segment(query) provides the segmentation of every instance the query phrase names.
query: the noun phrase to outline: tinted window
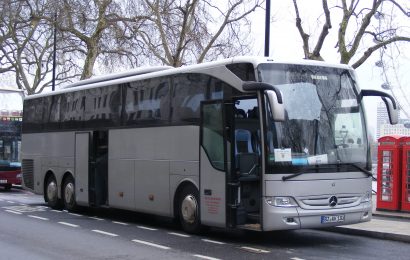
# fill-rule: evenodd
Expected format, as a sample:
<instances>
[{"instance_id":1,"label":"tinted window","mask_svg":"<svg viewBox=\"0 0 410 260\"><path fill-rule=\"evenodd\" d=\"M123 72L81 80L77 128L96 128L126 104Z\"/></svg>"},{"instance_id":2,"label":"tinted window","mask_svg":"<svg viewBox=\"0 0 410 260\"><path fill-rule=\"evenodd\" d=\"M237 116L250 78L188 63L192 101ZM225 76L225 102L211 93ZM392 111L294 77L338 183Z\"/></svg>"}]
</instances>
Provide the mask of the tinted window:
<instances>
[{"instance_id":1,"label":"tinted window","mask_svg":"<svg viewBox=\"0 0 410 260\"><path fill-rule=\"evenodd\" d=\"M152 79L135 82L125 85L126 98L125 96L125 119L126 125L148 125L169 124L169 108L170 104L169 97L169 78L155 78Z\"/></svg>"},{"instance_id":2,"label":"tinted window","mask_svg":"<svg viewBox=\"0 0 410 260\"><path fill-rule=\"evenodd\" d=\"M172 122L178 124L195 123L199 124L200 112L200 102L207 99L207 94L208 84L210 84L211 78L208 76L200 74L185 74L181 75L174 76L174 85L172 97Z\"/></svg>"},{"instance_id":3,"label":"tinted window","mask_svg":"<svg viewBox=\"0 0 410 260\"><path fill-rule=\"evenodd\" d=\"M42 129L43 103L43 99L41 98L36 98L38 99L33 99L25 100L24 102L23 123L23 132L32 132L41 131Z\"/></svg>"},{"instance_id":4,"label":"tinted window","mask_svg":"<svg viewBox=\"0 0 410 260\"><path fill-rule=\"evenodd\" d=\"M224 149L223 130L222 103L216 104L207 104L203 106L203 118L202 141L202 145L213 167L219 170L224 170Z\"/></svg>"},{"instance_id":5,"label":"tinted window","mask_svg":"<svg viewBox=\"0 0 410 260\"><path fill-rule=\"evenodd\" d=\"M256 81L255 75L255 71L253 65L250 63L239 63L235 64L229 64L225 66L231 71L238 77L242 80L245 81Z\"/></svg>"},{"instance_id":6,"label":"tinted window","mask_svg":"<svg viewBox=\"0 0 410 260\"><path fill-rule=\"evenodd\" d=\"M64 94L64 97L61 101L61 125L62 129L74 129L82 127L82 123L84 111L81 107L81 102L83 95L84 91L77 91L79 92L68 93Z\"/></svg>"},{"instance_id":7,"label":"tinted window","mask_svg":"<svg viewBox=\"0 0 410 260\"><path fill-rule=\"evenodd\" d=\"M84 91L84 95L81 100L84 105L84 125L86 128L119 126L120 125L121 111L121 94L120 87L117 85L114 86L97 88L88 89Z\"/></svg>"},{"instance_id":8,"label":"tinted window","mask_svg":"<svg viewBox=\"0 0 410 260\"><path fill-rule=\"evenodd\" d=\"M43 129L46 130L58 130L60 121L61 95L56 95L58 96L52 96L44 97L43 100L44 111L43 114L43 124L44 122Z\"/></svg>"}]
</instances>

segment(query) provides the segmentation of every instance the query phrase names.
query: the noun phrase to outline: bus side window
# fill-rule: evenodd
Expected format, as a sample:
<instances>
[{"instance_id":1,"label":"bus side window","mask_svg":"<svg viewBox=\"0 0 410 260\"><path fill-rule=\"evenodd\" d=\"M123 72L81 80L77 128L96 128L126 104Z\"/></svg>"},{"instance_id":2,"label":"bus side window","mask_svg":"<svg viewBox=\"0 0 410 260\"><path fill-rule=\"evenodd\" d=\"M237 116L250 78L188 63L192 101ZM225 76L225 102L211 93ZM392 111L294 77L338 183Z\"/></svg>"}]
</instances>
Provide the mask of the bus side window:
<instances>
[{"instance_id":1,"label":"bus side window","mask_svg":"<svg viewBox=\"0 0 410 260\"><path fill-rule=\"evenodd\" d=\"M191 74L181 74L174 77L174 85L172 97L172 112L171 119L172 123L180 124L189 123L199 123L200 113L200 102L206 99L207 87L207 82L208 76L201 75L197 75L196 74L194 78Z\"/></svg>"}]
</instances>

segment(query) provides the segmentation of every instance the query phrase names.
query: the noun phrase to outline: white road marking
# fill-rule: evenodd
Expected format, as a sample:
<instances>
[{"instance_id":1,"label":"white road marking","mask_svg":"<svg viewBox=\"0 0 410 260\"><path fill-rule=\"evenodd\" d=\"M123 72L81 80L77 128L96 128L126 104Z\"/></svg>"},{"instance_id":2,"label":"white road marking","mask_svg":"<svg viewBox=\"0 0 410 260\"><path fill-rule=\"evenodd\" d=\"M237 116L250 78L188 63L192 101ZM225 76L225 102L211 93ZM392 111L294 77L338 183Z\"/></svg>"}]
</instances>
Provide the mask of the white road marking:
<instances>
[{"instance_id":1,"label":"white road marking","mask_svg":"<svg viewBox=\"0 0 410 260\"><path fill-rule=\"evenodd\" d=\"M68 214L79 217L83 216L84 215L73 213L68 213Z\"/></svg>"},{"instance_id":2,"label":"white road marking","mask_svg":"<svg viewBox=\"0 0 410 260\"><path fill-rule=\"evenodd\" d=\"M62 213L64 211L58 210L51 210L51 211L59 213Z\"/></svg>"},{"instance_id":3,"label":"white road marking","mask_svg":"<svg viewBox=\"0 0 410 260\"><path fill-rule=\"evenodd\" d=\"M94 232L99 233L104 235L113 236L111 237L116 237L119 235L116 234L103 231L99 230L91 230Z\"/></svg>"},{"instance_id":4,"label":"white road marking","mask_svg":"<svg viewBox=\"0 0 410 260\"><path fill-rule=\"evenodd\" d=\"M172 248L165 246L149 242L135 239L131 241L133 241L134 242L150 246L155 247L157 248L167 250Z\"/></svg>"},{"instance_id":5,"label":"white road marking","mask_svg":"<svg viewBox=\"0 0 410 260\"><path fill-rule=\"evenodd\" d=\"M256 248L243 246L243 247L240 248L242 249L253 252L258 253L269 253L270 251L265 250Z\"/></svg>"},{"instance_id":6,"label":"white road marking","mask_svg":"<svg viewBox=\"0 0 410 260\"><path fill-rule=\"evenodd\" d=\"M115 221L112 221L112 223L122 225L127 226L130 224L127 223Z\"/></svg>"},{"instance_id":7,"label":"white road marking","mask_svg":"<svg viewBox=\"0 0 410 260\"><path fill-rule=\"evenodd\" d=\"M16 203L13 201L7 201L8 203L12 204Z\"/></svg>"},{"instance_id":8,"label":"white road marking","mask_svg":"<svg viewBox=\"0 0 410 260\"><path fill-rule=\"evenodd\" d=\"M189 235L178 233L172 232L168 232L168 234L181 237L191 237Z\"/></svg>"},{"instance_id":9,"label":"white road marking","mask_svg":"<svg viewBox=\"0 0 410 260\"><path fill-rule=\"evenodd\" d=\"M27 204L21 203L21 204L18 205L22 206L29 206Z\"/></svg>"},{"instance_id":10,"label":"white road marking","mask_svg":"<svg viewBox=\"0 0 410 260\"><path fill-rule=\"evenodd\" d=\"M46 211L46 207L42 206L32 206L26 205L24 206L19 205L15 206L1 207L3 208L18 212L24 213L37 212L42 212Z\"/></svg>"},{"instance_id":11,"label":"white road marking","mask_svg":"<svg viewBox=\"0 0 410 260\"><path fill-rule=\"evenodd\" d=\"M210 243L218 244L221 245L226 244L226 243L218 241L206 239L202 239L202 241Z\"/></svg>"},{"instance_id":12,"label":"white road marking","mask_svg":"<svg viewBox=\"0 0 410 260\"><path fill-rule=\"evenodd\" d=\"M28 215L28 217L29 217L41 220L45 220L45 221L50 219L46 218L33 215Z\"/></svg>"},{"instance_id":13,"label":"white road marking","mask_svg":"<svg viewBox=\"0 0 410 260\"><path fill-rule=\"evenodd\" d=\"M7 212L19 215L23 214L22 213L10 210L4 210Z\"/></svg>"},{"instance_id":14,"label":"white road marking","mask_svg":"<svg viewBox=\"0 0 410 260\"><path fill-rule=\"evenodd\" d=\"M97 217L90 217L88 218L100 221L105 220Z\"/></svg>"},{"instance_id":15,"label":"white road marking","mask_svg":"<svg viewBox=\"0 0 410 260\"><path fill-rule=\"evenodd\" d=\"M295 257L289 259L293 260L304 260L306 259Z\"/></svg>"},{"instance_id":16,"label":"white road marking","mask_svg":"<svg viewBox=\"0 0 410 260\"><path fill-rule=\"evenodd\" d=\"M201 255L196 254L192 256L197 257L202 259L213 260L219 260L221 259L217 258Z\"/></svg>"},{"instance_id":17,"label":"white road marking","mask_svg":"<svg viewBox=\"0 0 410 260\"><path fill-rule=\"evenodd\" d=\"M77 225L65 222L57 222L60 224L72 227L80 227Z\"/></svg>"},{"instance_id":18,"label":"white road marking","mask_svg":"<svg viewBox=\"0 0 410 260\"><path fill-rule=\"evenodd\" d=\"M137 226L137 228L143 229L146 230L155 231L158 229L152 228L151 228L143 226Z\"/></svg>"}]
</instances>

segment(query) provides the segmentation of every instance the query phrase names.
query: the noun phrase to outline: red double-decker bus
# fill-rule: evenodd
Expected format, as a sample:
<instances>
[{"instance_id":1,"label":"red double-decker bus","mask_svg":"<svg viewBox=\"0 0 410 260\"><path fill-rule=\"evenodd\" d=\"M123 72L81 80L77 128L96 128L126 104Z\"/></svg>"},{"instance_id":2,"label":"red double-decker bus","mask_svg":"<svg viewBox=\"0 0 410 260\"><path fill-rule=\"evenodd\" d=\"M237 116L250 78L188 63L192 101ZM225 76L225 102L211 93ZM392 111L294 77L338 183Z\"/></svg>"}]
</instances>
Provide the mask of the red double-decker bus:
<instances>
[{"instance_id":1,"label":"red double-decker bus","mask_svg":"<svg viewBox=\"0 0 410 260\"><path fill-rule=\"evenodd\" d=\"M21 159L20 157L21 141L22 107L23 95L23 91L15 89L5 88L0 88L0 186L3 186L7 190L11 189L12 185L20 185L22 177L21 174Z\"/></svg>"}]
</instances>

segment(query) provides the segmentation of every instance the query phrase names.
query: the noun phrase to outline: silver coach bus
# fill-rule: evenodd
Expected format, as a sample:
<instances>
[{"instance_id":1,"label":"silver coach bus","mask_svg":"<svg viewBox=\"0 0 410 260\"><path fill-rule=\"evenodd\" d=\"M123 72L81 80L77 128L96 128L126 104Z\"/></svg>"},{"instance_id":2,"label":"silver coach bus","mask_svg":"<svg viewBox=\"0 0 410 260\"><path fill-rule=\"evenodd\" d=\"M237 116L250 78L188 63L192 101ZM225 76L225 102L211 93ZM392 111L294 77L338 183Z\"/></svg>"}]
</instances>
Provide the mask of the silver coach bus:
<instances>
[{"instance_id":1,"label":"silver coach bus","mask_svg":"<svg viewBox=\"0 0 410 260\"><path fill-rule=\"evenodd\" d=\"M30 96L25 99L22 142L22 159L24 188L42 195L50 207L74 211L80 206L117 208L177 218L186 232L198 232L202 225L264 231L324 227L369 221L371 217L371 158L362 102L363 96L381 96L389 111L391 123L398 121L395 100L383 92L358 89L353 69L344 65L331 65L323 62L303 61L295 63L279 62L259 57L237 57L224 60L179 68L157 67L86 80L58 91Z\"/></svg>"}]
</instances>

